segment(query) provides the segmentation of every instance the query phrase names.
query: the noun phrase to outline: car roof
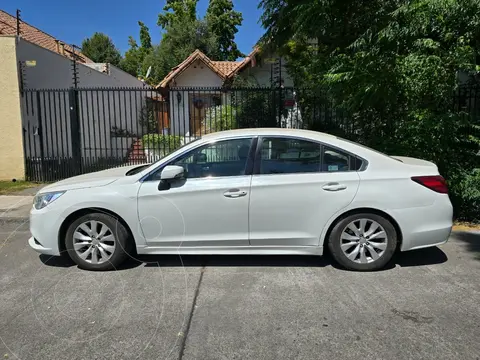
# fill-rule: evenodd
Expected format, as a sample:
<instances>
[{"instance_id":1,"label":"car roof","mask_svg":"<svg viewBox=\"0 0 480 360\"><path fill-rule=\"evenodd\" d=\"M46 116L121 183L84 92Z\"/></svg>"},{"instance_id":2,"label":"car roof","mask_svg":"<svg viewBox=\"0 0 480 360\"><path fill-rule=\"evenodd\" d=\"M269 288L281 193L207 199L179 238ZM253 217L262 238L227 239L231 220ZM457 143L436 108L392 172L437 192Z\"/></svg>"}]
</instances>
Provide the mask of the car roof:
<instances>
[{"instance_id":1,"label":"car roof","mask_svg":"<svg viewBox=\"0 0 480 360\"><path fill-rule=\"evenodd\" d=\"M202 135L203 139L213 140L233 136L254 136L258 135L283 136L294 136L311 138L318 139L322 137L325 137L329 139L336 138L335 136L325 133L315 131L298 129L274 128L248 128L244 129L240 129L223 131Z\"/></svg>"},{"instance_id":2,"label":"car roof","mask_svg":"<svg viewBox=\"0 0 480 360\"><path fill-rule=\"evenodd\" d=\"M240 129L223 131L207 134L201 137L202 142L209 142L224 139L231 137L252 136L287 136L303 138L321 142L338 148L367 159L375 158L381 160L391 160L387 155L352 141L337 137L337 136L316 131L299 129L273 128L247 128L245 129Z\"/></svg>"}]
</instances>

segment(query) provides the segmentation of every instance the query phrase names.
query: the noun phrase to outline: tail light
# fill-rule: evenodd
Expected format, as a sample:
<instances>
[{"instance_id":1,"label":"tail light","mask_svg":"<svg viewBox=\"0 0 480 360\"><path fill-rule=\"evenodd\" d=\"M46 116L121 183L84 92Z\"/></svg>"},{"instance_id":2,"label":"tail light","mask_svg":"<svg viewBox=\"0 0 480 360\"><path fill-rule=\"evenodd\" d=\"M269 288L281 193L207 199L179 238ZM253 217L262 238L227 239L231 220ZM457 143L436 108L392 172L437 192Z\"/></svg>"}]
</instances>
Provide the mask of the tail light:
<instances>
[{"instance_id":1,"label":"tail light","mask_svg":"<svg viewBox=\"0 0 480 360\"><path fill-rule=\"evenodd\" d=\"M438 175L436 176L420 176L412 177L411 179L416 182L436 192L446 194L448 193L448 187L445 180L442 176Z\"/></svg>"}]
</instances>

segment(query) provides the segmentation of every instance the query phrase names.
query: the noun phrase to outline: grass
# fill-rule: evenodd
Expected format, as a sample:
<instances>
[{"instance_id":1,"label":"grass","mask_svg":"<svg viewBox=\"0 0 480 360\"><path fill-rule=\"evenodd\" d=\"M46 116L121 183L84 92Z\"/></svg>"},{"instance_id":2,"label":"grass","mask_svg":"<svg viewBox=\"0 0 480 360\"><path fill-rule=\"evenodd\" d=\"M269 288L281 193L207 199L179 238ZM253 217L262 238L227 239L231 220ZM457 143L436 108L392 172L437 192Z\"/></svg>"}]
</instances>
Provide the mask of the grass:
<instances>
[{"instance_id":1,"label":"grass","mask_svg":"<svg viewBox=\"0 0 480 360\"><path fill-rule=\"evenodd\" d=\"M0 195L9 195L23 190L41 185L41 183L32 182L24 181L15 181L17 182L9 181L0 181Z\"/></svg>"}]
</instances>

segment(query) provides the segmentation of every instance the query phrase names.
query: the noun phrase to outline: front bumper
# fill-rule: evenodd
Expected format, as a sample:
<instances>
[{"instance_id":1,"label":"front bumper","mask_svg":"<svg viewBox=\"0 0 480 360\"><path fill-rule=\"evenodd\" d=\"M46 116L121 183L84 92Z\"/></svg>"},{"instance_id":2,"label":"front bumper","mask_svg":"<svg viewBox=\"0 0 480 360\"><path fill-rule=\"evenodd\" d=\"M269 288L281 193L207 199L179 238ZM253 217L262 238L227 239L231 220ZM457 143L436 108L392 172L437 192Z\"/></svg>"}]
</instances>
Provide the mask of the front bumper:
<instances>
[{"instance_id":1,"label":"front bumper","mask_svg":"<svg viewBox=\"0 0 480 360\"><path fill-rule=\"evenodd\" d=\"M54 249L50 248L43 247L33 236L29 238L28 243L31 248L38 252L42 254L51 255L59 255L58 251Z\"/></svg>"},{"instance_id":2,"label":"front bumper","mask_svg":"<svg viewBox=\"0 0 480 360\"><path fill-rule=\"evenodd\" d=\"M30 232L32 237L27 241L31 248L40 253L48 255L60 255L58 239L59 231L60 227L64 220L61 209L52 206L51 208L47 207L41 210L35 210L33 207L30 213Z\"/></svg>"}]
</instances>

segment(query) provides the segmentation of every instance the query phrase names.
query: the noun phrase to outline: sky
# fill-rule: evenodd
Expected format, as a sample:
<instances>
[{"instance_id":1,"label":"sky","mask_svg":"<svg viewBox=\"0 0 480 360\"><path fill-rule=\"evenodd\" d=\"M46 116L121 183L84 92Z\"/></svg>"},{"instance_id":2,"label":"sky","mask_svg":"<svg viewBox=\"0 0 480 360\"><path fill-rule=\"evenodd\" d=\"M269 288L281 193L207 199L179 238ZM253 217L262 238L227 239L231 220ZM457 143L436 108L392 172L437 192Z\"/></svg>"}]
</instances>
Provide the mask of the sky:
<instances>
[{"instance_id":1,"label":"sky","mask_svg":"<svg viewBox=\"0 0 480 360\"><path fill-rule=\"evenodd\" d=\"M22 20L67 43L81 46L82 40L96 32L103 32L112 38L114 43L122 53L128 50L128 38L131 34L139 42L139 30L138 21L142 21L149 27L153 43L158 44L161 39L160 29L156 24L158 13L162 11L166 0L85 0L79 1L57 0L1 0L0 5L1 9L15 16L16 9L20 9ZM235 10L242 12L243 16L243 22L236 36L237 45L242 52L248 54L264 32L258 21L262 12L257 8L259 0L233 0ZM197 7L198 16L203 17L208 6L208 0L199 0Z\"/></svg>"}]
</instances>

